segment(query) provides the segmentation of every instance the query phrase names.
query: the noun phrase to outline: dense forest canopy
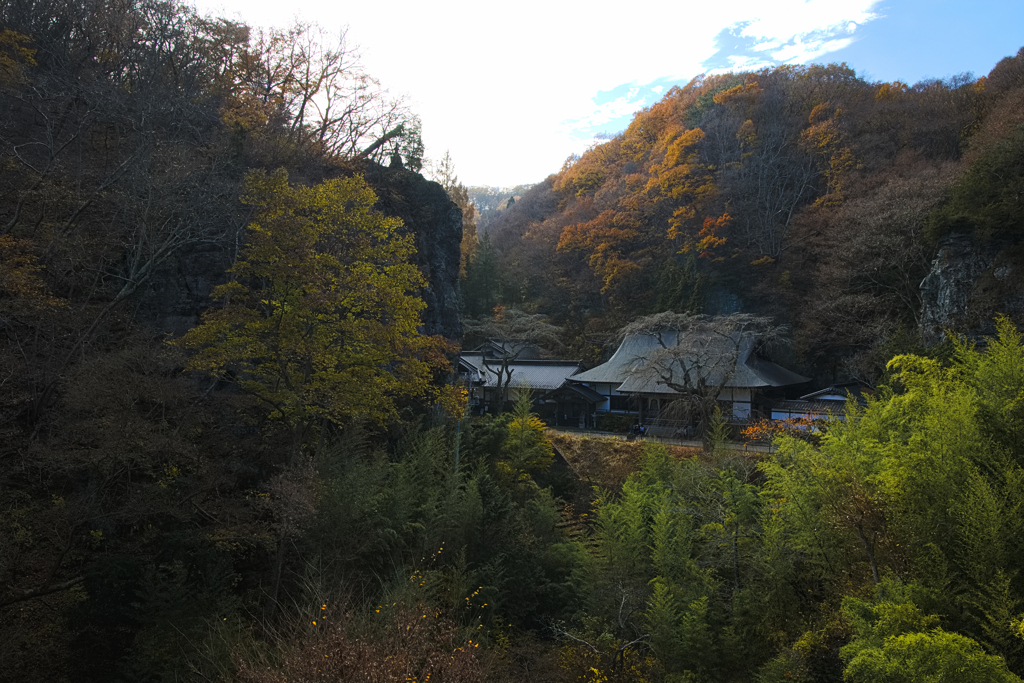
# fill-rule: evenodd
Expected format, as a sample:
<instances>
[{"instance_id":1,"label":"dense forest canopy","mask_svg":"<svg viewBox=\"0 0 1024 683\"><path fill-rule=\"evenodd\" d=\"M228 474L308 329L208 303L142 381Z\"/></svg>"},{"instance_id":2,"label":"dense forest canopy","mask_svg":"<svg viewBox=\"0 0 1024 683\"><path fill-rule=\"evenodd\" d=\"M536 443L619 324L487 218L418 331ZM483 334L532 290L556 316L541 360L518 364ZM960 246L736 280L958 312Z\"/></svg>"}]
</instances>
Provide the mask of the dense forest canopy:
<instances>
[{"instance_id":1,"label":"dense forest canopy","mask_svg":"<svg viewBox=\"0 0 1024 683\"><path fill-rule=\"evenodd\" d=\"M875 382L894 351L907 347L934 315L926 309L921 286L938 251L955 235L965 235L976 247L998 253L990 261L1013 260L1020 233L1022 53L1002 60L987 77L960 76L914 84L867 82L845 64L776 67L754 72L702 76L667 93L662 100L637 114L626 130L575 158L500 214L487 232L491 254L481 247L478 259L496 259L500 276L476 282L471 266L465 294L469 314L482 315L492 300L546 314L576 332L577 356L592 357L591 343L639 314L667 311L719 314L741 311L767 315L792 326L796 352L793 363L826 382L851 377ZM967 312L944 326L984 327L995 309L993 297L1012 306L1007 283L997 282L985 303L975 296Z\"/></svg>"},{"instance_id":2,"label":"dense forest canopy","mask_svg":"<svg viewBox=\"0 0 1024 683\"><path fill-rule=\"evenodd\" d=\"M1024 340L1018 331L1024 52L1004 60L986 77L909 84L866 82L845 65L791 67L700 77L636 116L630 126L533 187L465 188L448 157L432 166L435 184L417 174L426 164L416 115L364 70L345 37L308 24L268 30L199 14L184 4L143 0L6 0L0 17L0 679L16 681L733 681L1019 681L1024 669L1024 547L1022 543ZM867 405L849 404L847 418L779 438L763 455L731 448L710 393L699 407L713 428L703 449L556 435L536 416L527 391L502 415L465 419L466 392L449 382L460 302L469 334L515 338L596 362L611 334L645 313L673 320L745 320L792 340L790 361L826 381L840 375L884 382ZM962 305L953 306L935 263L955 262L961 252L978 254ZM934 329L953 326L946 343L928 347Z\"/></svg>"},{"instance_id":3,"label":"dense forest canopy","mask_svg":"<svg viewBox=\"0 0 1024 683\"><path fill-rule=\"evenodd\" d=\"M0 4L0 387L0 428L3 463L0 569L4 676L16 681L41 676L78 680L151 679L187 671L180 648L216 617L236 619L254 609L273 620L293 581L287 551L315 494L308 454L327 447L341 430L366 422L376 444L388 427L434 403L456 411L461 396L436 382L449 369L449 341L423 334L425 287L440 289L446 276L425 267L447 253L416 255L424 239L395 215L459 216L438 187L444 205L407 210L404 193L424 161L417 117L364 70L346 38L303 23L284 29L259 29L199 14L177 2L17 0ZM197 324L204 308L209 315L180 342L196 352L185 355L164 342ZM459 224L451 226L457 260Z\"/></svg>"}]
</instances>

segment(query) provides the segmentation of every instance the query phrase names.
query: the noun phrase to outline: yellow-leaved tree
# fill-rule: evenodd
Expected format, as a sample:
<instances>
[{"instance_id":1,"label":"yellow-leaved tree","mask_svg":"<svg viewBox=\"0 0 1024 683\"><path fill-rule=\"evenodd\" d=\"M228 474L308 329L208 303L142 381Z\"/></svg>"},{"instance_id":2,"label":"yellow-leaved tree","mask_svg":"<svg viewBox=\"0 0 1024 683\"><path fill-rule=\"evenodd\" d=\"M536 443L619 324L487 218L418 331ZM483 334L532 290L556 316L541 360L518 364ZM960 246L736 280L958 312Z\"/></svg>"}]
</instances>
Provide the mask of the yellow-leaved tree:
<instances>
[{"instance_id":1,"label":"yellow-leaved tree","mask_svg":"<svg viewBox=\"0 0 1024 683\"><path fill-rule=\"evenodd\" d=\"M221 304L204 314L202 322L175 343L195 351L186 366L232 382L256 399L291 432L295 452L326 424L343 425L357 416L381 424L397 417L396 401L405 398L434 398L433 371L446 365L443 339L419 334L420 312L425 305L416 292L426 281L410 258L415 252L412 235L401 234L402 221L373 210L377 197L361 176L329 180L312 187L291 185L283 168L274 173L252 172L246 180L241 201L255 207L255 220L249 225L248 240L231 271L231 281L214 289L212 297Z\"/></svg>"},{"instance_id":2,"label":"yellow-leaved tree","mask_svg":"<svg viewBox=\"0 0 1024 683\"><path fill-rule=\"evenodd\" d=\"M547 427L539 417L532 412L532 396L528 384L519 386L519 395L507 426L507 436L502 446L502 458L498 463L498 471L511 480L521 482L529 481L530 473L544 472L550 467L554 459L554 448L545 433Z\"/></svg>"}]
</instances>

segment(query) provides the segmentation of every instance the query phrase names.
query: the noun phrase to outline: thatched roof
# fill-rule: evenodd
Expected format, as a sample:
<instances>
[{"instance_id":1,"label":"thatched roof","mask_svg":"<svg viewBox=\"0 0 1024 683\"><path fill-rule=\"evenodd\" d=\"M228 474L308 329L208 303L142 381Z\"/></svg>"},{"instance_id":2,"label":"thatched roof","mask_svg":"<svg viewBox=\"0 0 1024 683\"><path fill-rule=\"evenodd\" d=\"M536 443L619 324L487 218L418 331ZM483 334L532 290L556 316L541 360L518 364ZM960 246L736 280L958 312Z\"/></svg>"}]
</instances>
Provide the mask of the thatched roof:
<instances>
[{"instance_id":1,"label":"thatched roof","mask_svg":"<svg viewBox=\"0 0 1024 683\"><path fill-rule=\"evenodd\" d=\"M803 383L809 379L755 355L753 338L707 334L689 334L682 338L678 332L667 331L656 334L628 334L608 362L572 377L573 382L617 384L619 393L676 394L665 384L665 374L669 375L678 383L682 384L681 377L688 371L692 379L701 378L706 384L730 387L777 387Z\"/></svg>"}]
</instances>

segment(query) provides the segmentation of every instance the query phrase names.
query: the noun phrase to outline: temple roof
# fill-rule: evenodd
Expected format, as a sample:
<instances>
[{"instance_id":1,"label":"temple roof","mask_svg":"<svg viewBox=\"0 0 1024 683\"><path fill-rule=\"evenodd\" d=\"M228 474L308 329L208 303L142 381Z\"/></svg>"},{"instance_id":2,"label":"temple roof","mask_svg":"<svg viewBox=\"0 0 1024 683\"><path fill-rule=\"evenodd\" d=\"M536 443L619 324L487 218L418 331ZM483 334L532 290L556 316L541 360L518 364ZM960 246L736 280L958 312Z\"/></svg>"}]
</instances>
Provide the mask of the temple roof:
<instances>
[{"instance_id":1,"label":"temple roof","mask_svg":"<svg viewBox=\"0 0 1024 683\"><path fill-rule=\"evenodd\" d=\"M562 386L568 378L578 372L581 366L581 361L555 360L516 360L508 362L508 367L512 372L509 387L515 387L525 383L531 389L548 391ZM485 387L498 387L498 371L502 366L502 361L486 357L481 353L465 353L460 356L460 364L471 374L475 374L473 381Z\"/></svg>"},{"instance_id":2,"label":"temple roof","mask_svg":"<svg viewBox=\"0 0 1024 683\"><path fill-rule=\"evenodd\" d=\"M689 382L694 383L698 378L710 385L721 384L726 387L777 387L803 383L810 380L775 363L758 357L753 351L755 342L749 337L714 335L690 335L681 340L676 332L663 332L659 334L633 334L626 337L612 356L606 363L571 377L574 382L617 384L621 393L676 394L666 383L686 384L685 375L689 374Z\"/></svg>"}]
</instances>

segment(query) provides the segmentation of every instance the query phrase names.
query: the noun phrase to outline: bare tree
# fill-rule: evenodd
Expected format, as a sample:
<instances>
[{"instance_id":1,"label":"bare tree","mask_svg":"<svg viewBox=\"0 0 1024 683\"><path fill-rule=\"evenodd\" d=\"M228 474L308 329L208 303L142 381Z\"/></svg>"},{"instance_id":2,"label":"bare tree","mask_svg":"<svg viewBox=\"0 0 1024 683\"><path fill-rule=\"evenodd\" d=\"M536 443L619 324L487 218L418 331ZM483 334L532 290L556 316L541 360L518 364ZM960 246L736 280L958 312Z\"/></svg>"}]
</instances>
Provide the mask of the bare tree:
<instances>
[{"instance_id":1,"label":"bare tree","mask_svg":"<svg viewBox=\"0 0 1024 683\"><path fill-rule=\"evenodd\" d=\"M619 333L624 342L630 337L641 339L628 380L623 385L623 389L639 393L673 393L672 410L685 419L694 421L706 447L710 447L710 430L720 394L737 372L738 366L752 354L781 338L784 328L773 325L769 318L742 313L716 317L665 312L639 318L623 328Z\"/></svg>"},{"instance_id":2,"label":"bare tree","mask_svg":"<svg viewBox=\"0 0 1024 683\"><path fill-rule=\"evenodd\" d=\"M127 2L124 8L97 4L90 13L59 0L27 2L0 7L0 18L20 28L37 27L34 37L38 66L18 81L6 83L0 125L0 234L17 241L60 303L60 313L41 320L0 319L10 349L20 349L27 384L32 387L24 414L29 424L35 423L67 370L102 334L103 324L172 257L198 245L218 241L235 226L237 183L223 149L198 145L221 127L215 102L195 92L213 78L204 57L222 37L228 52L236 48L241 35L237 27L210 24L172 3ZM78 18L67 34L57 35L33 23L41 11L58 24Z\"/></svg>"},{"instance_id":3,"label":"bare tree","mask_svg":"<svg viewBox=\"0 0 1024 683\"><path fill-rule=\"evenodd\" d=\"M241 100L251 99L259 103L269 116L279 116L290 137L298 143L314 146L328 156L346 157L369 156L378 161L387 151L379 141L418 133L418 124L403 100L392 96L363 67L358 49L348 43L346 29L333 36L316 24L298 22L288 29L260 30L252 39L248 48L238 61L236 95Z\"/></svg>"},{"instance_id":4,"label":"bare tree","mask_svg":"<svg viewBox=\"0 0 1024 683\"><path fill-rule=\"evenodd\" d=\"M619 597L618 609L613 623L609 624L611 633L605 632L600 637L588 639L567 629L561 624L552 624L550 628L556 637L573 642L594 654L600 662L603 670L612 673L617 681L624 675L628 656L649 642L651 635L643 623L645 593L621 583L616 586Z\"/></svg>"},{"instance_id":5,"label":"bare tree","mask_svg":"<svg viewBox=\"0 0 1024 683\"><path fill-rule=\"evenodd\" d=\"M849 249L837 251L849 275L847 291L867 294L883 300L897 317L911 317L917 327L921 310L921 283L929 270L932 253L921 234L929 214L939 203L955 177L955 166L951 163L923 167L913 178L896 177L887 182L870 195L851 201L837 217L836 222L844 225L849 236Z\"/></svg>"},{"instance_id":6,"label":"bare tree","mask_svg":"<svg viewBox=\"0 0 1024 683\"><path fill-rule=\"evenodd\" d=\"M818 193L817 182L820 175L813 157L798 148L797 136L778 97L769 95L761 107L757 121L746 121L735 136L740 139L743 160L726 171L724 181L736 199L730 202L730 210L738 216L741 233L749 246L756 248L761 254L773 258L778 258L787 247L787 232L794 215Z\"/></svg>"},{"instance_id":7,"label":"bare tree","mask_svg":"<svg viewBox=\"0 0 1024 683\"><path fill-rule=\"evenodd\" d=\"M551 348L558 348L562 346L561 339L562 329L548 322L547 317L541 314L529 314L520 310L500 308L494 315L463 322L466 338L481 341L493 341L498 355L492 360L483 355L483 365L498 377L497 387L503 403L507 400L507 392L513 378L514 370L511 365L531 349L542 347Z\"/></svg>"}]
</instances>

